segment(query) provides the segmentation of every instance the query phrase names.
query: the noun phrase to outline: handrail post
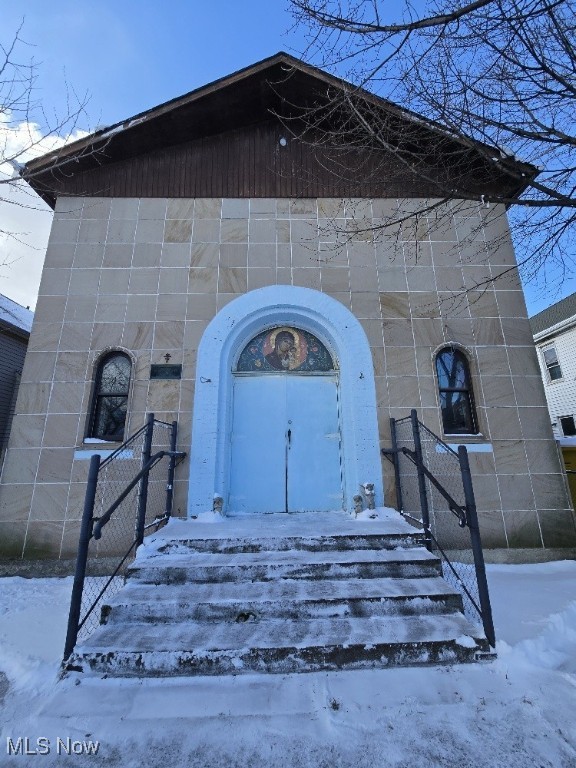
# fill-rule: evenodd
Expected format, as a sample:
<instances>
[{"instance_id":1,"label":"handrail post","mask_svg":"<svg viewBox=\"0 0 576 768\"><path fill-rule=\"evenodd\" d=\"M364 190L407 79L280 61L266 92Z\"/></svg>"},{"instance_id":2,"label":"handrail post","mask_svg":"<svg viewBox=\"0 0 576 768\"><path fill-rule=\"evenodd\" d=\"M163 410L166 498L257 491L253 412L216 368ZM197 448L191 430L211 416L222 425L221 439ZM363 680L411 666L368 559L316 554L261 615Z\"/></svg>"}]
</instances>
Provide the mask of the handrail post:
<instances>
[{"instance_id":1,"label":"handrail post","mask_svg":"<svg viewBox=\"0 0 576 768\"><path fill-rule=\"evenodd\" d=\"M495 634L483 553L480 535L476 505L467 450L465 446L459 445L458 451L467 515L467 521L470 533L478 590L483 625L487 640L491 646L495 648Z\"/></svg>"},{"instance_id":2,"label":"handrail post","mask_svg":"<svg viewBox=\"0 0 576 768\"><path fill-rule=\"evenodd\" d=\"M92 534L93 517L95 500L98 481L98 475L100 464L100 454L96 454L91 457L88 476L80 533L75 573L72 591L64 653L64 662L68 659L76 645L81 608L83 590L85 578L89 544Z\"/></svg>"},{"instance_id":3,"label":"handrail post","mask_svg":"<svg viewBox=\"0 0 576 768\"><path fill-rule=\"evenodd\" d=\"M391 416L390 423L391 441L393 453L393 459L395 478L396 500L398 512L403 512L403 503L401 481L400 468L399 463L400 459L398 451L398 447L396 427L396 419Z\"/></svg>"},{"instance_id":4,"label":"handrail post","mask_svg":"<svg viewBox=\"0 0 576 768\"><path fill-rule=\"evenodd\" d=\"M424 532L424 544L429 551L432 551L432 539L430 525L430 519L425 477L423 469L423 458L417 411L413 408L410 413L416 460L419 494Z\"/></svg>"},{"instance_id":5,"label":"handrail post","mask_svg":"<svg viewBox=\"0 0 576 768\"><path fill-rule=\"evenodd\" d=\"M175 473L177 441L177 421L173 421L171 426L170 445L170 450L171 454L169 462L167 483L166 490L166 496L165 515L168 520L171 517L173 505L174 475Z\"/></svg>"},{"instance_id":6,"label":"handrail post","mask_svg":"<svg viewBox=\"0 0 576 768\"><path fill-rule=\"evenodd\" d=\"M138 497L138 506L136 526L136 546L140 546L143 543L148 494L149 470L142 477ZM146 429L142 453L142 467L146 466L150 459L152 450L154 423L155 418L154 413L148 413L146 424Z\"/></svg>"}]
</instances>

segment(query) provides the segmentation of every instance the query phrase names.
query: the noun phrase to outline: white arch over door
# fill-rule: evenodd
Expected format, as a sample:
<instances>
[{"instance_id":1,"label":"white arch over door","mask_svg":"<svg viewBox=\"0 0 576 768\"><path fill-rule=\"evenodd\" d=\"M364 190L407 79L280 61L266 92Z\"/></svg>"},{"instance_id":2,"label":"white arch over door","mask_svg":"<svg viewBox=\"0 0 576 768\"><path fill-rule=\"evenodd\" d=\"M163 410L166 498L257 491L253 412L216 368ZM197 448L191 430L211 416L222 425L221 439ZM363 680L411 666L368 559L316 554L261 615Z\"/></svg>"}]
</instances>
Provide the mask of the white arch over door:
<instances>
[{"instance_id":1,"label":"white arch over door","mask_svg":"<svg viewBox=\"0 0 576 768\"><path fill-rule=\"evenodd\" d=\"M202 337L198 351L190 463L188 514L194 516L211 511L214 494L227 498L232 410L232 371L238 355L247 343L261 330L278 325L293 325L309 331L325 344L339 363L342 443L342 464L345 508L352 512L354 495L358 493L360 483L374 482L377 506L384 504L373 365L369 344L362 326L349 310L326 294L310 289L291 286L270 286L249 292L226 305L209 324Z\"/></svg>"}]
</instances>

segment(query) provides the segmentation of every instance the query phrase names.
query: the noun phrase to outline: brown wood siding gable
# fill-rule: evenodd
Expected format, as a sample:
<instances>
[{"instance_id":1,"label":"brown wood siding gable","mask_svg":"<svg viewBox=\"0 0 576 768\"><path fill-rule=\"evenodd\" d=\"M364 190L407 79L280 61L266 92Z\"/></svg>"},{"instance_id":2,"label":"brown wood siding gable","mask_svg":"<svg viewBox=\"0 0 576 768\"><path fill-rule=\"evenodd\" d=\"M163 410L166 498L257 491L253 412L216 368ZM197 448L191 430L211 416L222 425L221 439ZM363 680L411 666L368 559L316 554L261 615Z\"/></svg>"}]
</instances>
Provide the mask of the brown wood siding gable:
<instances>
[{"instance_id":1,"label":"brown wood siding gable","mask_svg":"<svg viewBox=\"0 0 576 768\"><path fill-rule=\"evenodd\" d=\"M162 149L119 162L104 164L94 169L56 180L52 178L52 187L57 195L75 196L201 198L223 197L230 198L405 197L441 196L441 190L437 185L408 170L392 152L371 152L355 149L333 148L293 138L277 120L266 122ZM280 145L280 137L286 138L287 146Z\"/></svg>"}]
</instances>

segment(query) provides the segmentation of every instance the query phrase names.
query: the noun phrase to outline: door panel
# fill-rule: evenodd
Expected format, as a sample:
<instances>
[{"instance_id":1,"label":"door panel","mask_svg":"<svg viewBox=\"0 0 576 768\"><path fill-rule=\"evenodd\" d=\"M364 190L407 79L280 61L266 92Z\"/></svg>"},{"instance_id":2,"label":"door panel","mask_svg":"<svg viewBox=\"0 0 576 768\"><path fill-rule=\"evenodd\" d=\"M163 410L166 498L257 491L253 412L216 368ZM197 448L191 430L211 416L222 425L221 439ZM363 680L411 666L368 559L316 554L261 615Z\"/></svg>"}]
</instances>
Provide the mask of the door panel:
<instances>
[{"instance_id":1,"label":"door panel","mask_svg":"<svg viewBox=\"0 0 576 768\"><path fill-rule=\"evenodd\" d=\"M285 384L282 376L235 377L234 384L233 423L231 438L231 457L229 509L234 512L285 512L285 457L286 447L285 424Z\"/></svg>"},{"instance_id":2,"label":"door panel","mask_svg":"<svg viewBox=\"0 0 576 768\"><path fill-rule=\"evenodd\" d=\"M326 511L343 508L337 382L336 377L284 375L235 377L231 443L229 511L233 513L267 512Z\"/></svg>"},{"instance_id":3,"label":"door panel","mask_svg":"<svg viewBox=\"0 0 576 768\"><path fill-rule=\"evenodd\" d=\"M342 508L342 491L340 457L340 438L338 420L337 384L334 378L317 376L309 377L287 376L287 420L291 432L288 450L288 482L287 495L289 511L326 511Z\"/></svg>"}]
</instances>

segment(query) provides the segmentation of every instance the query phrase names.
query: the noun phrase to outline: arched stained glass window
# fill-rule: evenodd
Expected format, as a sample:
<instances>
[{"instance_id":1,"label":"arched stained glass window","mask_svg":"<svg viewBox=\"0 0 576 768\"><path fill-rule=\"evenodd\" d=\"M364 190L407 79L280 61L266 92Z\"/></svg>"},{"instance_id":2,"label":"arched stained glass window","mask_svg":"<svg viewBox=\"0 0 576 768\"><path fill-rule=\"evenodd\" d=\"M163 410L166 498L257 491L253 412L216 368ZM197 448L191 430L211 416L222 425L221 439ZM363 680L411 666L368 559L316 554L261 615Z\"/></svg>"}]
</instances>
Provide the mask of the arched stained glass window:
<instances>
[{"instance_id":1,"label":"arched stained glass window","mask_svg":"<svg viewBox=\"0 0 576 768\"><path fill-rule=\"evenodd\" d=\"M128 397L131 371L131 360L125 353L113 352L102 358L97 368L95 386L93 397L89 437L97 438L107 441L122 441L124 437L124 430L127 412Z\"/></svg>"},{"instance_id":2,"label":"arched stained glass window","mask_svg":"<svg viewBox=\"0 0 576 768\"><path fill-rule=\"evenodd\" d=\"M463 352L450 346L441 350L436 357L436 369L438 382L444 434L477 434L478 430L470 372L467 358Z\"/></svg>"},{"instance_id":3,"label":"arched stained glass window","mask_svg":"<svg viewBox=\"0 0 576 768\"><path fill-rule=\"evenodd\" d=\"M241 353L236 368L236 372L327 372L335 369L332 357L324 345L313 335L306 331L292 327L282 326L273 329L269 329L261 333L250 341Z\"/></svg>"}]
</instances>

